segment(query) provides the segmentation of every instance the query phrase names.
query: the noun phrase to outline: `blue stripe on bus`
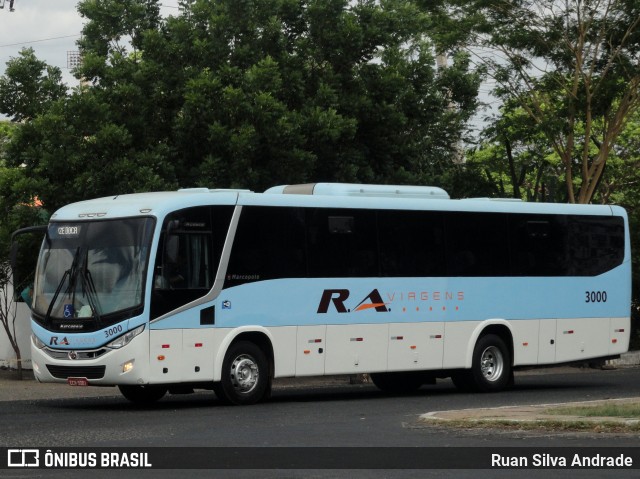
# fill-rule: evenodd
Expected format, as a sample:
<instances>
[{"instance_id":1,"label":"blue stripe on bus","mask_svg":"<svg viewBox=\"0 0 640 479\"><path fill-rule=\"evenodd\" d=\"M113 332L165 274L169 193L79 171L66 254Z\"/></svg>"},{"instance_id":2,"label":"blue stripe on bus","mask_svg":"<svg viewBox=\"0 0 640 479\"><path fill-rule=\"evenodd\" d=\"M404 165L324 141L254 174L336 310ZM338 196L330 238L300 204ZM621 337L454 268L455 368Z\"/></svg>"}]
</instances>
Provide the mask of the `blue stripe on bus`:
<instances>
[{"instance_id":1,"label":"blue stripe on bus","mask_svg":"<svg viewBox=\"0 0 640 479\"><path fill-rule=\"evenodd\" d=\"M249 325L261 325L266 327L329 324L379 324L383 323L473 321L497 318L511 320L607 317L628 317L630 312L630 293L626 287L630 272L629 262L612 271L596 277L551 278L547 277L483 278L383 278L283 279L250 283L224 290L216 301L216 327L232 328ZM201 307L152 323L152 329L199 328L199 312Z\"/></svg>"},{"instance_id":2,"label":"blue stripe on bus","mask_svg":"<svg viewBox=\"0 0 640 479\"><path fill-rule=\"evenodd\" d=\"M76 331L60 332L52 332L47 330L35 321L31 320L32 333L47 346L53 349L68 350L90 350L100 348L116 339L120 336L137 327L145 323L142 316L138 316L106 327L100 330L91 332L80 332Z\"/></svg>"}]
</instances>

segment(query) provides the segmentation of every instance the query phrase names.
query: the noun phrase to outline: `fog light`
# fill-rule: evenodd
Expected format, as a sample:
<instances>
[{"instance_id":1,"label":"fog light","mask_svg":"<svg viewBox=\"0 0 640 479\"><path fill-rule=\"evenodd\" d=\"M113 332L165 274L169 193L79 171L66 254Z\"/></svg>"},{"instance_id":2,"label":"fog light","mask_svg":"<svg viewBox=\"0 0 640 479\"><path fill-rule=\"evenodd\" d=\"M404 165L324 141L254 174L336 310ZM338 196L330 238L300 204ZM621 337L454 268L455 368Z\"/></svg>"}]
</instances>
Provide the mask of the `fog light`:
<instances>
[{"instance_id":1,"label":"fog light","mask_svg":"<svg viewBox=\"0 0 640 479\"><path fill-rule=\"evenodd\" d=\"M134 360L131 360L125 363L124 362L122 369L123 373L126 373L132 370L134 366Z\"/></svg>"}]
</instances>

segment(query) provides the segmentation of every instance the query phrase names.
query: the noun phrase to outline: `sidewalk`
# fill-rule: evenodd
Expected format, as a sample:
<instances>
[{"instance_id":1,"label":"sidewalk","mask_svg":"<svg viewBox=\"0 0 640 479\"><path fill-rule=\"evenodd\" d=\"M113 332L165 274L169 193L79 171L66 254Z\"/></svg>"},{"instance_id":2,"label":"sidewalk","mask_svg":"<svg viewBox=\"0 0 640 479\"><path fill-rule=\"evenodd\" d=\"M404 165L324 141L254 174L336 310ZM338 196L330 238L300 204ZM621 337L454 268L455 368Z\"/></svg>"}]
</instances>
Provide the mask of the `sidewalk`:
<instances>
[{"instance_id":1,"label":"sidewalk","mask_svg":"<svg viewBox=\"0 0 640 479\"><path fill-rule=\"evenodd\" d=\"M17 380L16 372L5 369L0 369L0 402L6 401L51 399L113 396L120 395L118 387L107 387L103 388L93 387L71 387L65 384L49 383L38 383L34 378L32 370L23 370L23 380Z\"/></svg>"},{"instance_id":2,"label":"sidewalk","mask_svg":"<svg viewBox=\"0 0 640 479\"><path fill-rule=\"evenodd\" d=\"M620 355L622 356L618 359L606 361L607 366L619 367L640 366L640 351L631 351Z\"/></svg>"}]
</instances>

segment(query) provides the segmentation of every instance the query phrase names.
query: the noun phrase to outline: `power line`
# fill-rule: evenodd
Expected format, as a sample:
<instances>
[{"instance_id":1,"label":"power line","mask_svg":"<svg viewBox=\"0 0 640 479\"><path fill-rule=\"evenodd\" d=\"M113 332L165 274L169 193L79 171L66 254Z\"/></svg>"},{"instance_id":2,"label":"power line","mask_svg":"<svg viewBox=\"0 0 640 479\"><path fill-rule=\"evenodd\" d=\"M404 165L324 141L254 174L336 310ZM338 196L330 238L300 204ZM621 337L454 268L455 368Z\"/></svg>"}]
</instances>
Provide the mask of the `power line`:
<instances>
[{"instance_id":1,"label":"power line","mask_svg":"<svg viewBox=\"0 0 640 479\"><path fill-rule=\"evenodd\" d=\"M81 36L79 35L81 34L77 34L73 35L69 35L49 38L36 40L26 41L10 44L8 44L0 45L0 48L18 46L26 44L36 43L49 41L68 38L77 37Z\"/></svg>"},{"instance_id":2,"label":"power line","mask_svg":"<svg viewBox=\"0 0 640 479\"><path fill-rule=\"evenodd\" d=\"M9 47L20 46L20 45L36 43L44 42L61 39L77 37L82 36L79 34L73 34L75 35L70 35L54 37L50 37L50 38L18 42L19 43L6 44L0 45L0 48ZM179 9L182 7L177 6L173 6L164 4L158 4L162 7L169 8Z\"/></svg>"},{"instance_id":3,"label":"power line","mask_svg":"<svg viewBox=\"0 0 640 479\"><path fill-rule=\"evenodd\" d=\"M37 43L44 42L61 39L77 37L82 36L79 34L72 35L68 35L64 36L52 37L44 39L25 41L15 43L7 44L0 45L0 48L19 46L27 44ZM178 9L181 7L175 6L175 7L167 5L161 4L159 5L168 8L173 8Z\"/></svg>"}]
</instances>

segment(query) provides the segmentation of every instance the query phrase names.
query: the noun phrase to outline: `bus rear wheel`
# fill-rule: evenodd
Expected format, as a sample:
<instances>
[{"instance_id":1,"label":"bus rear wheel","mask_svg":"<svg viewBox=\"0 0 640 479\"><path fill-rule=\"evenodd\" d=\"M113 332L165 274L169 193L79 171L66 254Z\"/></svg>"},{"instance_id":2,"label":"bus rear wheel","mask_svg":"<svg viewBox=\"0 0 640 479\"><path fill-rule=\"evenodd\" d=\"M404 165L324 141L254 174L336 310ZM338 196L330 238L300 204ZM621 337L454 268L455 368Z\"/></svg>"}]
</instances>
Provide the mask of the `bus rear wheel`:
<instances>
[{"instance_id":1,"label":"bus rear wheel","mask_svg":"<svg viewBox=\"0 0 640 479\"><path fill-rule=\"evenodd\" d=\"M156 402L164 397L167 391L167 387L156 385L120 385L119 389L122 395L128 400L136 404L151 404Z\"/></svg>"},{"instance_id":2,"label":"bus rear wheel","mask_svg":"<svg viewBox=\"0 0 640 479\"><path fill-rule=\"evenodd\" d=\"M268 397L271 389L271 381L269 363L262 349L250 341L239 341L230 347L224 359L222 367L222 375L220 383L214 385L214 391L220 400L226 403L237 405L247 405L254 404Z\"/></svg>"},{"instance_id":3,"label":"bus rear wheel","mask_svg":"<svg viewBox=\"0 0 640 479\"><path fill-rule=\"evenodd\" d=\"M509 351L501 337L493 334L487 334L479 339L474 349L472 367L471 371L476 388L482 392L502 391L509 383L511 375L511 360Z\"/></svg>"},{"instance_id":4,"label":"bus rear wheel","mask_svg":"<svg viewBox=\"0 0 640 479\"><path fill-rule=\"evenodd\" d=\"M462 391L496 392L504 389L513 382L513 373L511 369L511 358L509 350L501 337L493 334L487 334L479 338L474 348L471 370L459 371L452 376L452 381L457 388Z\"/></svg>"}]
</instances>

